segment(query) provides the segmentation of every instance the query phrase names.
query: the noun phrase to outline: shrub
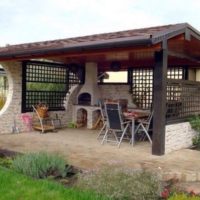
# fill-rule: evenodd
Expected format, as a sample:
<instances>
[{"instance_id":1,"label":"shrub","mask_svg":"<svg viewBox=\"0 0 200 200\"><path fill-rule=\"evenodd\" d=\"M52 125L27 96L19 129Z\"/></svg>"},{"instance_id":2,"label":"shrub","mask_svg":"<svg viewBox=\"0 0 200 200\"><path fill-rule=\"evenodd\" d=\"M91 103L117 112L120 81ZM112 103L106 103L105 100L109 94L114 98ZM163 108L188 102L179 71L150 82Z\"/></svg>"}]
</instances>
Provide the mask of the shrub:
<instances>
[{"instance_id":1,"label":"shrub","mask_svg":"<svg viewBox=\"0 0 200 200\"><path fill-rule=\"evenodd\" d=\"M29 153L21 156L17 156L13 161L13 169L19 172L32 177L39 178L45 178L51 175L56 176L65 176L66 172L65 171L65 162L63 159L56 155L52 155L44 152L41 152L37 153Z\"/></svg>"},{"instance_id":2,"label":"shrub","mask_svg":"<svg viewBox=\"0 0 200 200\"><path fill-rule=\"evenodd\" d=\"M200 200L200 196L192 196L188 194L182 193L183 194L178 194L174 193L170 198L167 199L170 200Z\"/></svg>"},{"instance_id":3,"label":"shrub","mask_svg":"<svg viewBox=\"0 0 200 200\"><path fill-rule=\"evenodd\" d=\"M190 121L191 126L194 130L198 132L198 133L192 140L194 147L195 145L197 149L200 149L200 116L192 116L194 117L190 118L189 123Z\"/></svg>"},{"instance_id":4,"label":"shrub","mask_svg":"<svg viewBox=\"0 0 200 200\"><path fill-rule=\"evenodd\" d=\"M81 174L78 180L77 187L81 189L91 190L95 192L100 195L103 195L112 200L150 200L158 199L160 192L161 187L159 182L157 176L145 171L133 171L111 167L109 168L106 167L98 171L95 171L84 174Z\"/></svg>"},{"instance_id":5,"label":"shrub","mask_svg":"<svg viewBox=\"0 0 200 200\"><path fill-rule=\"evenodd\" d=\"M189 123L190 122L192 128L198 132L199 134L200 132L200 117L197 115L194 116L189 119Z\"/></svg>"},{"instance_id":6,"label":"shrub","mask_svg":"<svg viewBox=\"0 0 200 200\"><path fill-rule=\"evenodd\" d=\"M195 136L192 140L194 147L195 145L197 149L200 149L200 134L199 134Z\"/></svg>"},{"instance_id":7,"label":"shrub","mask_svg":"<svg viewBox=\"0 0 200 200\"><path fill-rule=\"evenodd\" d=\"M10 168L12 165L12 159L10 158L1 158L0 156L0 166L7 167L5 168Z\"/></svg>"}]
</instances>

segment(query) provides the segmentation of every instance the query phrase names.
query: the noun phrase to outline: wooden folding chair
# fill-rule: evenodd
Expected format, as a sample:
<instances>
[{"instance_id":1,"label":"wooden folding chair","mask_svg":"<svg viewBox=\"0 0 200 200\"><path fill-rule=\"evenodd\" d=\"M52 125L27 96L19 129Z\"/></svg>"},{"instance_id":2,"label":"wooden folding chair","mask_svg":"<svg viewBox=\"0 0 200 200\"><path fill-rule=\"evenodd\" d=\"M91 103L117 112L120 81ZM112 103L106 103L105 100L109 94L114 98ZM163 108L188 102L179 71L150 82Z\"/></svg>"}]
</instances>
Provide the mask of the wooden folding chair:
<instances>
[{"instance_id":1,"label":"wooden folding chair","mask_svg":"<svg viewBox=\"0 0 200 200\"><path fill-rule=\"evenodd\" d=\"M135 130L135 135L138 134L140 135L138 136L142 139L140 140L145 140L143 139L148 138L149 141L152 145L152 141L151 138L149 134L149 130L150 126L153 116L153 111L149 114L148 118L144 119L142 119L138 120L138 125Z\"/></svg>"},{"instance_id":2,"label":"wooden folding chair","mask_svg":"<svg viewBox=\"0 0 200 200\"><path fill-rule=\"evenodd\" d=\"M107 120L107 123L106 130L101 143L104 144L104 142L114 142L119 148L121 144L121 143L124 138L125 135L128 135L128 129L130 126L131 121L124 121L122 117L122 114L121 109L119 103L115 103L107 102L105 104L105 108Z\"/></svg>"}]
</instances>

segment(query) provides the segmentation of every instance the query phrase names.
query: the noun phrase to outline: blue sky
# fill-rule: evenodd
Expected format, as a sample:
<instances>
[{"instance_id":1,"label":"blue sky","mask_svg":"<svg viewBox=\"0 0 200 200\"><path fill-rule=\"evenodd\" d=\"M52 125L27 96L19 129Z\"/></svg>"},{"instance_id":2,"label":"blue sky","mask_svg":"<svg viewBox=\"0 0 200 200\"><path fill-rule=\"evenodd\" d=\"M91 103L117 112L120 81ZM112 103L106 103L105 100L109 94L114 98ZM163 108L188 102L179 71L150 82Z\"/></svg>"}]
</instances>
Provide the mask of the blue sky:
<instances>
[{"instance_id":1,"label":"blue sky","mask_svg":"<svg viewBox=\"0 0 200 200\"><path fill-rule=\"evenodd\" d=\"M200 31L200 0L120 0L0 0L0 24L1 28L0 35L0 45L3 46L7 44L14 44L39 41L72 37L98 33L110 32L115 31L146 27L187 22Z\"/></svg>"}]
</instances>

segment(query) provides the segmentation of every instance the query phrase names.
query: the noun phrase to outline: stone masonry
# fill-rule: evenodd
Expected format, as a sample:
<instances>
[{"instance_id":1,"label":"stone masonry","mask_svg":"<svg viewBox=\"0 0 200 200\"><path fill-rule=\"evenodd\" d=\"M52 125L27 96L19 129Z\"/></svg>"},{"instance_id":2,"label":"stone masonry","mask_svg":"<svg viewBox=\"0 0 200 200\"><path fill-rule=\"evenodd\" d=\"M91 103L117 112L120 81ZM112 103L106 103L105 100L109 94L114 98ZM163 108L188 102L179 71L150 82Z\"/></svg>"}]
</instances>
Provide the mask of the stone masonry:
<instances>
[{"instance_id":1,"label":"stone masonry","mask_svg":"<svg viewBox=\"0 0 200 200\"><path fill-rule=\"evenodd\" d=\"M182 122L184 123L180 123L169 125L166 126L165 141L165 153L168 153L177 150L190 147L191 145L192 147L192 139L195 135L196 133L191 127L190 123L188 122Z\"/></svg>"},{"instance_id":2,"label":"stone masonry","mask_svg":"<svg viewBox=\"0 0 200 200\"><path fill-rule=\"evenodd\" d=\"M9 86L7 99L6 103L3 108L0 112L0 134L11 133L12 133L12 127L13 127L15 123L17 128L18 128L19 132L22 132L27 131L27 125L23 122L22 117L21 108L21 104L22 98L21 100L22 92L22 63L20 62L2 62L4 63L0 63L3 67L6 73L8 80L8 84ZM55 115L55 113L56 113L61 120L62 124L66 126L67 122L66 111L56 111L56 112L50 112L50 115ZM32 113L27 113L31 116L32 116Z\"/></svg>"}]
</instances>

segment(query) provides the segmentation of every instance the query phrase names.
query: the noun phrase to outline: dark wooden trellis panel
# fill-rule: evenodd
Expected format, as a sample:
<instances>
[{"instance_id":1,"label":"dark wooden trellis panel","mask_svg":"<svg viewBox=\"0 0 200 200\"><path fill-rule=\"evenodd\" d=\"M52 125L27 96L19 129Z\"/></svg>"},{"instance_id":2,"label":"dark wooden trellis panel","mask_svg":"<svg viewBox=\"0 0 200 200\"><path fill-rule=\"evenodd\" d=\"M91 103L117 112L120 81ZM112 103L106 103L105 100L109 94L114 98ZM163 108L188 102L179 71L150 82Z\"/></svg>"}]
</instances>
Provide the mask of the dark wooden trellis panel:
<instances>
[{"instance_id":1,"label":"dark wooden trellis panel","mask_svg":"<svg viewBox=\"0 0 200 200\"><path fill-rule=\"evenodd\" d=\"M149 68L130 68L129 71L128 77L130 85L131 85L130 92L132 93L133 101L139 108L146 109L150 109L152 105L153 95L153 69ZM167 77L167 78L174 79L184 79L188 78L185 76L187 75L186 70L187 72L186 68L180 67L170 67L172 68L168 68Z\"/></svg>"},{"instance_id":2,"label":"dark wooden trellis panel","mask_svg":"<svg viewBox=\"0 0 200 200\"><path fill-rule=\"evenodd\" d=\"M200 83L198 82L182 80L169 80L168 78L167 83L167 110L166 117L167 123L172 123L178 121L182 121L187 120L190 116L200 114Z\"/></svg>"},{"instance_id":3,"label":"dark wooden trellis panel","mask_svg":"<svg viewBox=\"0 0 200 200\"><path fill-rule=\"evenodd\" d=\"M131 85L130 91L132 94L134 104L135 104L140 108L150 108L152 100L153 79L153 70L151 69L142 68L138 68L134 69L131 69L129 72L129 82Z\"/></svg>"},{"instance_id":4,"label":"dark wooden trellis panel","mask_svg":"<svg viewBox=\"0 0 200 200\"><path fill-rule=\"evenodd\" d=\"M38 104L40 102L45 103L49 106L49 110L64 110L64 102L67 94L72 86L77 84L81 84L83 81L83 73L79 73L79 75L75 72L71 71L70 67L63 64L35 61L26 61L23 62L22 85L22 112L32 111L32 105ZM28 88L29 84L38 84L42 86L34 89L35 90ZM47 90L48 85L53 88Z\"/></svg>"}]
</instances>

